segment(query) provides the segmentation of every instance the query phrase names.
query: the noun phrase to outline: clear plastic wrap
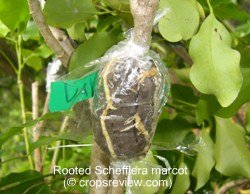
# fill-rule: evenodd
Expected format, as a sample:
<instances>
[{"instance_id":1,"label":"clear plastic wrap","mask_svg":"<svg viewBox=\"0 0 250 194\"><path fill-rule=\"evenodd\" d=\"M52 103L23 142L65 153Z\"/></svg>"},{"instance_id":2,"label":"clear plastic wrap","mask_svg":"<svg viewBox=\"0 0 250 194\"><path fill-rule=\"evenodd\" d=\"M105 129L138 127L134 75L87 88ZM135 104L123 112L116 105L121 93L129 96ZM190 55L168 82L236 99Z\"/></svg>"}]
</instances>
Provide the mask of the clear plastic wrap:
<instances>
[{"instance_id":1,"label":"clear plastic wrap","mask_svg":"<svg viewBox=\"0 0 250 194\"><path fill-rule=\"evenodd\" d=\"M162 106L166 103L169 90L169 84L167 74L167 69L161 61L158 54L151 50L147 44L141 46L135 43L134 30L132 29L125 34L127 38L108 50L104 56L80 67L62 77L56 82L52 84L52 92L50 102L50 111L57 111L67 110L75 104L89 98L94 94L93 109L93 127L94 137L96 142L102 150L114 160L123 160L138 159L145 156L151 145ZM162 16L166 14L169 10L165 9L159 11L156 15L154 22L155 25Z\"/></svg>"},{"instance_id":2,"label":"clear plastic wrap","mask_svg":"<svg viewBox=\"0 0 250 194\"><path fill-rule=\"evenodd\" d=\"M105 63L100 66L94 96L93 111L94 109L94 125L93 129L96 142L104 152L110 155L113 160L125 160L139 158L145 155L149 149L155 132L157 121L161 111L161 108L166 102L169 89L169 85L167 77L167 70L156 53L146 48L141 47L133 43L132 35L129 39L121 42L117 45L112 47L106 54L104 58Z\"/></svg>"}]
</instances>

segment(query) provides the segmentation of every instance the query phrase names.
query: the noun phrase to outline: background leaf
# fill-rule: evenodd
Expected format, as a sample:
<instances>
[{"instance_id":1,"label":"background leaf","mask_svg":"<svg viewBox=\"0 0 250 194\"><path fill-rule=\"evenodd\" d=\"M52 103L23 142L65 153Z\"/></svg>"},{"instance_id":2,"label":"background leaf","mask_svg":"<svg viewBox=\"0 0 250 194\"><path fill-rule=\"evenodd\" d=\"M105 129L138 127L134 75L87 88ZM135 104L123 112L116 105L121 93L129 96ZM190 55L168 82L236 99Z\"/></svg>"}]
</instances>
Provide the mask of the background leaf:
<instances>
[{"instance_id":1,"label":"background leaf","mask_svg":"<svg viewBox=\"0 0 250 194\"><path fill-rule=\"evenodd\" d=\"M97 12L94 5L91 0L69 0L71 1L65 0L47 0L44 9L44 13L46 20L47 21L49 25L56 27L68 28L77 23L82 22L89 18L95 14L97 13Z\"/></svg>"},{"instance_id":2,"label":"background leaf","mask_svg":"<svg viewBox=\"0 0 250 194\"><path fill-rule=\"evenodd\" d=\"M171 92L173 99L174 100L178 101L178 100L186 103L190 103L194 105L197 104L198 100L198 99L197 95L196 97L192 88L188 86L179 85L175 84L172 84L171 87Z\"/></svg>"},{"instance_id":3,"label":"background leaf","mask_svg":"<svg viewBox=\"0 0 250 194\"><path fill-rule=\"evenodd\" d=\"M48 186L45 183L42 175L36 171L34 171L29 170L21 173L12 173L0 179L0 191L1 193L10 194L16 194L25 193L29 194L38 193L50 193Z\"/></svg>"},{"instance_id":4,"label":"background leaf","mask_svg":"<svg viewBox=\"0 0 250 194\"><path fill-rule=\"evenodd\" d=\"M9 128L6 133L2 134L1 133L0 140L0 149L4 143L12 137L18 133L24 128L26 127L30 127L36 124L36 121L31 121L29 122L28 122L24 124L23 124L20 126Z\"/></svg>"},{"instance_id":5,"label":"background leaf","mask_svg":"<svg viewBox=\"0 0 250 194\"><path fill-rule=\"evenodd\" d=\"M45 45L42 45L40 46L34 50L33 55L35 55L39 56L43 58L47 58L51 56L53 53L49 48L49 47Z\"/></svg>"},{"instance_id":6,"label":"background leaf","mask_svg":"<svg viewBox=\"0 0 250 194\"><path fill-rule=\"evenodd\" d=\"M130 5L129 0L103 0L105 3L113 9L117 11L117 16L118 14L119 18L122 18L125 22L128 27L133 27L133 18L130 12Z\"/></svg>"},{"instance_id":7,"label":"background leaf","mask_svg":"<svg viewBox=\"0 0 250 194\"><path fill-rule=\"evenodd\" d=\"M201 142L202 140L202 142L197 149L198 150L198 154L195 163L192 173L193 176L196 177L197 181L196 185L195 190L197 190L203 186L208 180L210 176L210 173L215 163L214 156L214 144L209 134L209 129L204 128L202 131Z\"/></svg>"},{"instance_id":8,"label":"background leaf","mask_svg":"<svg viewBox=\"0 0 250 194\"><path fill-rule=\"evenodd\" d=\"M121 36L118 35L117 32L111 31L113 32L104 32L96 33L85 42L76 49L73 54L71 58L69 69L71 71L76 68L102 56L107 50L108 49L115 44L120 40L121 40Z\"/></svg>"},{"instance_id":9,"label":"background leaf","mask_svg":"<svg viewBox=\"0 0 250 194\"><path fill-rule=\"evenodd\" d=\"M74 40L80 41L84 41L85 40L85 36L84 31L85 27L84 23L77 23L71 26L71 27L67 29L67 31L70 37Z\"/></svg>"},{"instance_id":10,"label":"background leaf","mask_svg":"<svg viewBox=\"0 0 250 194\"><path fill-rule=\"evenodd\" d=\"M216 115L224 118L228 118L233 116L243 104L250 101L250 69L248 68L241 68L241 70L243 77L243 83L239 94L236 99L230 106L226 107L225 108L221 106L215 97L211 95L202 95L197 105L196 116L197 123L200 125L204 119L208 119L211 115Z\"/></svg>"},{"instance_id":11,"label":"background leaf","mask_svg":"<svg viewBox=\"0 0 250 194\"><path fill-rule=\"evenodd\" d=\"M5 133L1 134L0 139L0 149L4 143L12 137L20 132L21 132L22 129L26 127L31 127L33 126L40 121L45 120L57 120L63 115L60 113L48 113L43 116L39 118L36 120L32 120L19 126L8 128Z\"/></svg>"},{"instance_id":12,"label":"background leaf","mask_svg":"<svg viewBox=\"0 0 250 194\"><path fill-rule=\"evenodd\" d=\"M104 2L105 2L111 7L116 10L120 11L121 12L126 11L130 11L130 5L129 0L104 0Z\"/></svg>"},{"instance_id":13,"label":"background leaf","mask_svg":"<svg viewBox=\"0 0 250 194\"><path fill-rule=\"evenodd\" d=\"M171 148L176 146L182 142L188 133L190 133L192 125L182 118L178 118L178 117L172 120L165 119L159 122L158 126L157 127L156 133L153 140L154 144L157 145L162 146L167 148L171 147Z\"/></svg>"},{"instance_id":14,"label":"background leaf","mask_svg":"<svg viewBox=\"0 0 250 194\"><path fill-rule=\"evenodd\" d=\"M197 2L194 0L161 0L160 3L160 7L163 8L168 8L170 9L168 13L164 16L164 18L160 20L159 25L159 30L162 36L167 40L171 42L177 42L183 39L185 40L189 39L194 35L198 28L199 24L199 17L200 19L199 12Z\"/></svg>"},{"instance_id":15,"label":"background leaf","mask_svg":"<svg viewBox=\"0 0 250 194\"><path fill-rule=\"evenodd\" d=\"M26 65L30 67L36 71L38 71L42 69L42 61L40 57L34 54L31 50L25 49L22 50L22 51L25 61Z\"/></svg>"},{"instance_id":16,"label":"background leaf","mask_svg":"<svg viewBox=\"0 0 250 194\"><path fill-rule=\"evenodd\" d=\"M217 170L224 175L229 176L241 176L245 177L250 178L250 152L247 146L246 142L244 129L237 124L233 123L232 120L216 117L216 131L215 150L216 170Z\"/></svg>"},{"instance_id":17,"label":"background leaf","mask_svg":"<svg viewBox=\"0 0 250 194\"><path fill-rule=\"evenodd\" d=\"M37 40L41 39L40 38L40 35L36 25L35 22L30 20L29 22L28 20L27 26L22 35L24 41L26 41L30 39Z\"/></svg>"},{"instance_id":18,"label":"background leaf","mask_svg":"<svg viewBox=\"0 0 250 194\"><path fill-rule=\"evenodd\" d=\"M224 107L229 106L236 98L240 90L242 82L242 78L239 66L240 58L240 54L235 50L231 49L231 38L229 33L223 25L215 18L213 14L210 14L204 22L201 27L197 35L194 36L191 41L189 51L194 63L191 69L190 76L192 82L197 89L203 93L208 94L212 94L216 96L220 104Z\"/></svg>"},{"instance_id":19,"label":"background leaf","mask_svg":"<svg viewBox=\"0 0 250 194\"><path fill-rule=\"evenodd\" d=\"M248 19L249 19L249 14L246 12L241 8L234 3L232 2L228 2L230 3L221 3L214 7L214 11L217 17L218 17L222 20L227 19L232 19L240 21L244 21Z\"/></svg>"},{"instance_id":20,"label":"background leaf","mask_svg":"<svg viewBox=\"0 0 250 194\"><path fill-rule=\"evenodd\" d=\"M171 191L171 194L178 194L185 193L188 189L190 185L189 173L189 169L188 172L188 174L182 174L184 175L178 174L176 177L173 187ZM188 169L187 165L182 161L179 166L178 168L180 169L181 168L186 168Z\"/></svg>"},{"instance_id":21,"label":"background leaf","mask_svg":"<svg viewBox=\"0 0 250 194\"><path fill-rule=\"evenodd\" d=\"M0 0L0 19L7 27L13 31L18 27L21 22L27 22L29 17L28 4L26 0Z\"/></svg>"},{"instance_id":22,"label":"background leaf","mask_svg":"<svg viewBox=\"0 0 250 194\"><path fill-rule=\"evenodd\" d=\"M30 146L30 152L32 152L37 148L43 146L48 145L56 141L61 140L67 140L79 142L83 142L83 140L86 145L86 143L90 144L91 143L91 139L89 138L86 142L86 137L82 137L77 134L73 133L63 133L65 134L61 134L54 137L48 136L44 136L40 137L37 141L32 143Z\"/></svg>"},{"instance_id":23,"label":"background leaf","mask_svg":"<svg viewBox=\"0 0 250 194\"><path fill-rule=\"evenodd\" d=\"M8 33L10 31L9 28L4 25L1 21L0 19L0 37L5 37Z\"/></svg>"}]
</instances>

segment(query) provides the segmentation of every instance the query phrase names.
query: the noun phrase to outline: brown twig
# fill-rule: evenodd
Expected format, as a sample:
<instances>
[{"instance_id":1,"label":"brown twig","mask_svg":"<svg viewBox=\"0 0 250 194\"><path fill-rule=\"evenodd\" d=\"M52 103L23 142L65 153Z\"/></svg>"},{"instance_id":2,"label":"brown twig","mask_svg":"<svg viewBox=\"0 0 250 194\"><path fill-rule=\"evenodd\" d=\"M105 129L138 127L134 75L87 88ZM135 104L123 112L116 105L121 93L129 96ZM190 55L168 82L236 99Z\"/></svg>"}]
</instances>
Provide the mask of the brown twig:
<instances>
[{"instance_id":1,"label":"brown twig","mask_svg":"<svg viewBox=\"0 0 250 194\"><path fill-rule=\"evenodd\" d=\"M43 164L42 157L41 149L38 148L34 150L35 168L37 171L42 172L43 168ZM42 120L35 125L33 129L33 141L37 141L38 140L45 125L45 120ZM49 95L48 93L44 104L44 106L42 116L43 116L47 113L48 113ZM38 118L38 114L37 113L34 113L33 118L34 120L37 115ZM33 108L33 106L36 106L33 103L32 110ZM32 95L32 101L33 99L33 93ZM34 97L35 99L35 95L34 93ZM31 85L34 87L36 86ZM38 93L37 96L38 98ZM33 113L33 109L32 111ZM35 109L34 111L35 112Z\"/></svg>"},{"instance_id":2,"label":"brown twig","mask_svg":"<svg viewBox=\"0 0 250 194\"><path fill-rule=\"evenodd\" d=\"M223 185L216 193L217 194L223 194L227 192L230 188L237 187L244 184L250 183L250 180L248 179L240 179L238 180L234 180Z\"/></svg>"},{"instance_id":3,"label":"brown twig","mask_svg":"<svg viewBox=\"0 0 250 194\"><path fill-rule=\"evenodd\" d=\"M38 82L34 82L32 85L32 116L33 120L37 119L39 115L39 86ZM41 150L42 149L38 148L34 150L34 154L35 170L39 171L37 172L42 172L42 155ZM40 135L40 128L39 128L36 126L34 126L33 129L33 141L37 141L39 139Z\"/></svg>"},{"instance_id":4,"label":"brown twig","mask_svg":"<svg viewBox=\"0 0 250 194\"><path fill-rule=\"evenodd\" d=\"M61 34L64 34L59 30L53 30L58 34L55 36L53 33L50 28L47 24L44 17L39 0L28 0L30 12L40 32L44 39L45 39L46 43L50 48L62 62L65 67L67 67L70 59L70 57L74 49L67 38L62 38Z\"/></svg>"}]
</instances>

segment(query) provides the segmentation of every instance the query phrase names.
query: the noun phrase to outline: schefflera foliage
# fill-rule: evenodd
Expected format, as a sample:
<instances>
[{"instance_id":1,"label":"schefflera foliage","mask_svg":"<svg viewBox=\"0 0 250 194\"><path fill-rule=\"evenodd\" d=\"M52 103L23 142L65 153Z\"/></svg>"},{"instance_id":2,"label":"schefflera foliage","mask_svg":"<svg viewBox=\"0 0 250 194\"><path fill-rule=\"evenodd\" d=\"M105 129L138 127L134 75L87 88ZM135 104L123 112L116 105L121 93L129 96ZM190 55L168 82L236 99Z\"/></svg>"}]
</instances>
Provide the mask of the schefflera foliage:
<instances>
[{"instance_id":1,"label":"schefflera foliage","mask_svg":"<svg viewBox=\"0 0 250 194\"><path fill-rule=\"evenodd\" d=\"M240 69L240 54L238 51L231 49L231 35L223 25L216 18L210 5L210 14L202 24L197 34L196 35L199 25L200 17L204 17L204 12L200 4L194 0L169 0L167 1L161 1L161 8L168 8L169 10L165 17L160 21L159 26L160 32L165 39L171 42L177 42L181 40L186 40L191 39L189 50L190 55L193 61L193 65L191 69L190 76L192 82L199 91L205 94L212 94L217 98L222 107L226 107L233 103L239 92L243 81Z\"/></svg>"},{"instance_id":2,"label":"schefflera foliage","mask_svg":"<svg viewBox=\"0 0 250 194\"><path fill-rule=\"evenodd\" d=\"M197 89L203 93L208 94L212 94L216 96L219 102L223 107L227 107L235 100L239 93L242 82L242 77L240 69L240 53L237 51L231 48L231 35L223 25L217 20L212 12L206 19L201 26L199 31L192 39L190 43L189 50L190 55L194 62L190 74L191 80L194 85Z\"/></svg>"},{"instance_id":3,"label":"schefflera foliage","mask_svg":"<svg viewBox=\"0 0 250 194\"><path fill-rule=\"evenodd\" d=\"M245 86L249 79L247 76L242 76L242 72L248 72L247 68L240 70L240 63L241 53L232 48L232 35L223 24L215 17L221 5L219 1L214 1L215 13L209 1L207 1L207 17L205 17L204 11L198 1L192 0L166 0L168 1L161 0L160 8L168 8L168 12L165 16L159 23L159 30L162 36L169 42L174 42L185 41L189 48L189 53L193 63L191 67L188 71L189 75L184 80L188 79L201 94L196 111L196 120L198 125L205 124L205 119L211 123L207 127L202 129L201 141L196 150L198 154L193 169L192 174L197 180L195 188L196 191L203 187L210 179L214 168L223 175L239 177L250 177L249 171L250 169L250 153L246 141L246 131L240 126L232 122L231 119L223 119L216 116L216 123L210 116L216 115L228 118L234 115L238 110L240 106L247 102L249 93ZM186 98L180 95L189 95L189 92L183 90L176 96L176 86L174 86L172 93L173 100L185 100ZM183 77L183 71L178 70L174 71ZM212 132L215 128L216 138L213 139ZM233 136L238 138L234 142L232 139ZM226 16L219 15L222 20ZM229 153L227 148L234 151ZM184 89L183 85L179 90ZM188 99L188 103L193 102ZM244 87L241 86L244 81Z\"/></svg>"}]
</instances>

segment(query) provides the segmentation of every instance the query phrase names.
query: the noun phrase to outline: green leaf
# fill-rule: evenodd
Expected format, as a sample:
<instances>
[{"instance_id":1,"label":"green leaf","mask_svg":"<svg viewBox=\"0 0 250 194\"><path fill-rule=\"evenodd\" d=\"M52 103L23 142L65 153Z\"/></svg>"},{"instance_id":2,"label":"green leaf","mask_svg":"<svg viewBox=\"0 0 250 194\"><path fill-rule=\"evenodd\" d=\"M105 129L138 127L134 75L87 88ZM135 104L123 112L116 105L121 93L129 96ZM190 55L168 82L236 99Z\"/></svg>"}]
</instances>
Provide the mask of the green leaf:
<instances>
[{"instance_id":1,"label":"green leaf","mask_svg":"<svg viewBox=\"0 0 250 194\"><path fill-rule=\"evenodd\" d=\"M220 104L218 102L214 96L210 95L201 95L201 96L198 103L197 102L196 111L196 121L198 125L201 125L203 121L208 119L211 115L215 114L215 112L217 112L219 108L221 108Z\"/></svg>"},{"instance_id":2,"label":"green leaf","mask_svg":"<svg viewBox=\"0 0 250 194\"><path fill-rule=\"evenodd\" d=\"M243 77L243 83L239 94L235 101L229 106L225 108L221 106L214 96L210 95L202 95L197 105L196 114L196 120L199 125L203 122L203 120L207 119L212 115L216 115L224 118L228 118L233 116L244 103L249 102L250 102L250 69L248 68L241 68L241 70Z\"/></svg>"},{"instance_id":3,"label":"green leaf","mask_svg":"<svg viewBox=\"0 0 250 194\"><path fill-rule=\"evenodd\" d=\"M236 4L231 2L227 3L223 3L216 5L218 6L213 6L214 8L215 15L220 19L222 20L229 19L233 20L232 19L240 21L244 21L248 19L249 19L249 14L246 12Z\"/></svg>"},{"instance_id":4,"label":"green leaf","mask_svg":"<svg viewBox=\"0 0 250 194\"><path fill-rule=\"evenodd\" d=\"M41 57L46 59L46 58L50 57L53 53L50 49L49 47L44 44L42 44L42 45L35 49L35 52L34 50L33 54Z\"/></svg>"},{"instance_id":5,"label":"green leaf","mask_svg":"<svg viewBox=\"0 0 250 194\"><path fill-rule=\"evenodd\" d=\"M79 142L85 140L85 138L83 137L79 137L79 135L74 133L65 133L60 135L59 135L55 137L43 136L41 137L35 142L30 145L30 152L32 152L37 148L42 146L49 145L54 142L56 141L63 140L69 140ZM90 143L89 141L88 143Z\"/></svg>"},{"instance_id":6,"label":"green leaf","mask_svg":"<svg viewBox=\"0 0 250 194\"><path fill-rule=\"evenodd\" d=\"M223 119L216 116L216 131L215 150L216 170L222 174L228 176L241 176L245 177L250 178L250 152L246 143L245 132L243 128L237 124L232 122L232 120L228 119Z\"/></svg>"},{"instance_id":7,"label":"green leaf","mask_svg":"<svg viewBox=\"0 0 250 194\"><path fill-rule=\"evenodd\" d=\"M235 29L235 34L236 32L237 36L241 38L246 36L250 34L250 20L247 21L247 22L239 26Z\"/></svg>"},{"instance_id":8,"label":"green leaf","mask_svg":"<svg viewBox=\"0 0 250 194\"><path fill-rule=\"evenodd\" d=\"M197 104L198 100L197 96L195 96L193 89L191 87L182 85L172 84L171 87L171 92L173 99L174 102L176 100L178 103L178 100L183 102L184 103L189 103L194 105Z\"/></svg>"},{"instance_id":9,"label":"green leaf","mask_svg":"<svg viewBox=\"0 0 250 194\"><path fill-rule=\"evenodd\" d=\"M181 81L188 84L190 83L191 85L190 76L190 68L183 68L179 69L175 68L171 68L171 72L172 70L180 80Z\"/></svg>"},{"instance_id":10,"label":"green leaf","mask_svg":"<svg viewBox=\"0 0 250 194\"><path fill-rule=\"evenodd\" d=\"M160 121L157 127L156 133L153 140L154 144L168 148L171 147L171 149L174 145L174 147L182 142L188 133L190 133L190 132L192 128L191 124L185 120L181 118L178 117L173 120L171 120L165 119Z\"/></svg>"},{"instance_id":11,"label":"green leaf","mask_svg":"<svg viewBox=\"0 0 250 194\"><path fill-rule=\"evenodd\" d=\"M8 33L10 31L9 28L4 25L1 21L0 19L0 37L5 37Z\"/></svg>"},{"instance_id":12,"label":"green leaf","mask_svg":"<svg viewBox=\"0 0 250 194\"><path fill-rule=\"evenodd\" d=\"M76 49L75 50L71 58L69 69L71 71L76 68L102 56L107 50L108 49L119 41L121 40L121 38L118 33L111 31L113 32L104 32L96 33L85 42Z\"/></svg>"},{"instance_id":13,"label":"green leaf","mask_svg":"<svg viewBox=\"0 0 250 194\"><path fill-rule=\"evenodd\" d=\"M44 179L42 175L36 171L33 171L29 170L19 173L12 173L0 179L0 193L11 194L16 194L25 193L29 194L41 192L46 193L50 193L48 186L45 184Z\"/></svg>"},{"instance_id":14,"label":"green leaf","mask_svg":"<svg viewBox=\"0 0 250 194\"><path fill-rule=\"evenodd\" d=\"M74 40L80 41L84 41L85 39L85 35L84 33L85 27L84 23L77 23L75 24L69 28L68 27L67 31L70 37Z\"/></svg>"},{"instance_id":15,"label":"green leaf","mask_svg":"<svg viewBox=\"0 0 250 194\"><path fill-rule=\"evenodd\" d=\"M249 68L245 68L241 70L244 78L240 93L239 94L237 98L229 107L223 108L223 107L216 112L216 116L217 115L224 118L228 118L234 115L244 103L249 102L250 102L250 70Z\"/></svg>"},{"instance_id":16,"label":"green leaf","mask_svg":"<svg viewBox=\"0 0 250 194\"><path fill-rule=\"evenodd\" d=\"M37 56L34 56L32 57L26 62L27 66L28 66L32 68L36 71L38 72L39 71L42 69L42 62L41 58Z\"/></svg>"},{"instance_id":17,"label":"green leaf","mask_svg":"<svg viewBox=\"0 0 250 194\"><path fill-rule=\"evenodd\" d=\"M152 152L148 152L148 153L144 159L139 161L135 161L131 163L130 168L131 166L131 169L146 169L143 171L147 173L145 173L144 174L142 170L138 173L130 176L130 178L134 181L141 181L142 185L143 186L138 186L134 185L131 187L129 187L126 189L130 191L127 193L145 194L149 194L156 193L159 189L159 185L148 187L150 186L146 186L147 181L149 180L153 182L155 181L159 181L161 175L157 173L154 173L152 169L155 168L159 168L161 167L157 162L153 156Z\"/></svg>"},{"instance_id":18,"label":"green leaf","mask_svg":"<svg viewBox=\"0 0 250 194\"><path fill-rule=\"evenodd\" d=\"M179 194L186 193L186 192L188 189L190 185L189 170L187 166L183 161L182 161L179 166L179 170L181 168L186 168L188 169L187 172L189 173L185 174L177 174L173 187L171 191L171 194Z\"/></svg>"},{"instance_id":19,"label":"green leaf","mask_svg":"<svg viewBox=\"0 0 250 194\"><path fill-rule=\"evenodd\" d=\"M240 60L240 55L238 51L231 49L231 38L229 33L225 27L215 18L213 14L210 14L204 22L201 27L197 35L194 36L191 41L189 51L194 63L191 69L190 76L192 82L197 89L203 93L208 94L212 94L216 96L220 104L224 107L229 106L236 98L240 90L242 82L242 77L239 66Z\"/></svg>"},{"instance_id":20,"label":"green leaf","mask_svg":"<svg viewBox=\"0 0 250 194\"><path fill-rule=\"evenodd\" d=\"M120 12L129 12L130 10L130 5L129 0L104 0L104 2L105 2L111 7L116 10Z\"/></svg>"},{"instance_id":21,"label":"green leaf","mask_svg":"<svg viewBox=\"0 0 250 194\"><path fill-rule=\"evenodd\" d=\"M120 23L121 22L121 18L119 16L115 16L111 15L106 18L102 20L100 20L97 26L97 31L99 32L103 32L108 30L112 25L114 26Z\"/></svg>"},{"instance_id":22,"label":"green leaf","mask_svg":"<svg viewBox=\"0 0 250 194\"><path fill-rule=\"evenodd\" d=\"M28 122L24 124L23 124L20 126L10 128L3 134L1 134L0 139L0 149L4 143L9 139L20 132L23 128L28 127L30 127L36 124L36 121L31 121L29 122Z\"/></svg>"},{"instance_id":23,"label":"green leaf","mask_svg":"<svg viewBox=\"0 0 250 194\"><path fill-rule=\"evenodd\" d=\"M63 114L61 112L53 113L50 112L46 114L38 119L38 121L47 120L52 120L53 121L61 119L63 116ZM67 114L71 114L69 113L71 112L67 113Z\"/></svg>"},{"instance_id":24,"label":"green leaf","mask_svg":"<svg viewBox=\"0 0 250 194\"><path fill-rule=\"evenodd\" d=\"M85 21L95 14L99 13L96 10L94 5L91 0L47 0L44 9L44 13L46 20L48 24L55 27L68 28L72 26L74 24L79 23Z\"/></svg>"},{"instance_id":25,"label":"green leaf","mask_svg":"<svg viewBox=\"0 0 250 194\"><path fill-rule=\"evenodd\" d=\"M24 41L26 41L30 39L37 40L41 39L40 38L40 35L37 27L35 23L35 22L30 20L27 25L27 26L22 35Z\"/></svg>"},{"instance_id":26,"label":"green leaf","mask_svg":"<svg viewBox=\"0 0 250 194\"><path fill-rule=\"evenodd\" d=\"M38 71L42 69L42 62L41 58L33 53L33 51L27 49L23 49L22 51L23 57L24 55L25 64L30 67L36 71Z\"/></svg>"},{"instance_id":27,"label":"green leaf","mask_svg":"<svg viewBox=\"0 0 250 194\"><path fill-rule=\"evenodd\" d=\"M28 5L27 0L0 0L0 18L5 25L10 29L13 31L17 28L21 22L25 22L28 21L29 16Z\"/></svg>"},{"instance_id":28,"label":"green leaf","mask_svg":"<svg viewBox=\"0 0 250 194\"><path fill-rule=\"evenodd\" d=\"M192 173L193 176L196 177L197 181L195 190L197 190L206 184L206 183L209 179L210 175L210 173L215 163L214 156L214 144L209 134L209 129L204 128L202 131L202 142L197 149L198 153L195 163Z\"/></svg>"},{"instance_id":29,"label":"green leaf","mask_svg":"<svg viewBox=\"0 0 250 194\"><path fill-rule=\"evenodd\" d=\"M183 39L183 40L187 40L191 38L196 32L198 28L200 19L198 3L194 0L161 0L160 3L160 7L163 8L168 8L170 9L168 13L164 16L164 18L160 20L159 25L159 30L162 36L167 40L171 42L177 42Z\"/></svg>"},{"instance_id":30,"label":"green leaf","mask_svg":"<svg viewBox=\"0 0 250 194\"><path fill-rule=\"evenodd\" d=\"M12 137L20 132L21 132L22 129L26 127L31 127L33 126L40 121L45 120L57 120L62 117L62 114L60 113L48 113L43 116L37 119L38 120L33 120L21 125L16 127L12 127L8 129L5 133L1 134L0 139L0 149L4 143Z\"/></svg>"},{"instance_id":31,"label":"green leaf","mask_svg":"<svg viewBox=\"0 0 250 194\"><path fill-rule=\"evenodd\" d=\"M133 18L130 12L130 5L129 0L103 0L108 6L117 11L117 14L118 18L123 19L123 20L125 23L127 28L132 28L133 26ZM99 22L101 23L104 21Z\"/></svg>"},{"instance_id":32,"label":"green leaf","mask_svg":"<svg viewBox=\"0 0 250 194\"><path fill-rule=\"evenodd\" d=\"M249 34L242 38L241 39L241 40L237 46L236 49L241 53L241 57L240 66L243 68L250 68L250 62L249 64L250 58L250 46L249 48L250 42L250 32ZM250 30L250 25L249 28Z\"/></svg>"},{"instance_id":33,"label":"green leaf","mask_svg":"<svg viewBox=\"0 0 250 194\"><path fill-rule=\"evenodd\" d=\"M51 50L45 45L41 45L33 51L31 50L26 49L22 49L22 52L24 60L26 65L32 68L36 71L40 71L42 68L42 61L41 57L43 58L47 58L53 54Z\"/></svg>"}]
</instances>

